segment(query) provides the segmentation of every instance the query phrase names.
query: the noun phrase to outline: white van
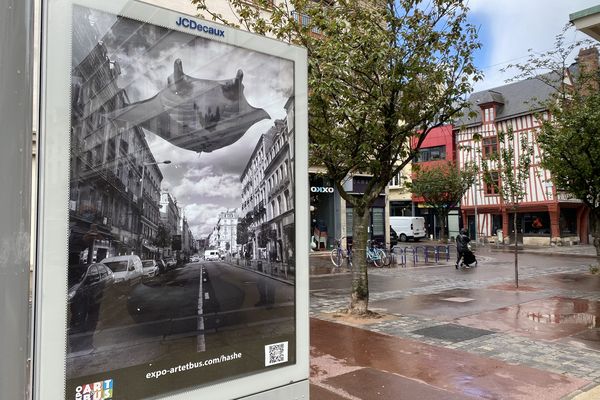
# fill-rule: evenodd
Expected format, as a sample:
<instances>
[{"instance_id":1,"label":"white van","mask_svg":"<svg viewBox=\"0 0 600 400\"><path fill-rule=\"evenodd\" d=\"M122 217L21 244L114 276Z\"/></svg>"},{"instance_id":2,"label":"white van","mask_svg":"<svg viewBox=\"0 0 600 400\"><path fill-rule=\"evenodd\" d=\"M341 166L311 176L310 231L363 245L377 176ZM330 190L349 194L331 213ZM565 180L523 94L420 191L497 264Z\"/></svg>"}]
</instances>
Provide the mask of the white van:
<instances>
[{"instance_id":1,"label":"white van","mask_svg":"<svg viewBox=\"0 0 600 400\"><path fill-rule=\"evenodd\" d=\"M426 238L425 221L424 217L406 217L390 216L390 225L396 233L399 241L404 242L410 239L417 241L422 238Z\"/></svg>"},{"instance_id":2,"label":"white van","mask_svg":"<svg viewBox=\"0 0 600 400\"><path fill-rule=\"evenodd\" d=\"M217 261L220 259L220 255L218 250L206 250L204 254L204 259L207 261Z\"/></svg>"}]
</instances>

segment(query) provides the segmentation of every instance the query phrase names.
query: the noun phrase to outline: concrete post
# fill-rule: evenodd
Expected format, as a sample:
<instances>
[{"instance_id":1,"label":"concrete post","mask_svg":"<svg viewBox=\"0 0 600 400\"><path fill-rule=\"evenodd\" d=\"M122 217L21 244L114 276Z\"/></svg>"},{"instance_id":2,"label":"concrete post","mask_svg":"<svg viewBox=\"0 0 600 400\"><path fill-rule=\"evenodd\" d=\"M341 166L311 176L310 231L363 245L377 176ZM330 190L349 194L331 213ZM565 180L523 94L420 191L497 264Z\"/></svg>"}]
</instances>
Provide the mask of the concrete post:
<instances>
[{"instance_id":1,"label":"concrete post","mask_svg":"<svg viewBox=\"0 0 600 400\"><path fill-rule=\"evenodd\" d=\"M32 170L32 138L33 26L33 0L0 0L0 136L1 140L0 151L0 221L0 335L0 377L1 399L26 399L29 394L30 320L29 300L30 280L30 241Z\"/></svg>"}]
</instances>

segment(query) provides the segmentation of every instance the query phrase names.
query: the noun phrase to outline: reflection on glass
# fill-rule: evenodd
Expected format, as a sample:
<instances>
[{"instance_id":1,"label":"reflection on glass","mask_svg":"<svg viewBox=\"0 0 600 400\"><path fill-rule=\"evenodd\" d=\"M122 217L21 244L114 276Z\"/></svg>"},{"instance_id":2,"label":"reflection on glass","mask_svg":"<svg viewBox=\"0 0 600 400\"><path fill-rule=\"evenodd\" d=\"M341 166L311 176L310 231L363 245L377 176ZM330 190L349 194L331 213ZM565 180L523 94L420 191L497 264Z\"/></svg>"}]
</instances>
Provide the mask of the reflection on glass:
<instances>
[{"instance_id":1,"label":"reflection on glass","mask_svg":"<svg viewBox=\"0 0 600 400\"><path fill-rule=\"evenodd\" d=\"M71 152L69 221L67 399L88 389L98 396L133 399L143 399L295 362L294 163L294 97L293 62L184 33L78 6L73 7L71 94Z\"/></svg>"}]
</instances>

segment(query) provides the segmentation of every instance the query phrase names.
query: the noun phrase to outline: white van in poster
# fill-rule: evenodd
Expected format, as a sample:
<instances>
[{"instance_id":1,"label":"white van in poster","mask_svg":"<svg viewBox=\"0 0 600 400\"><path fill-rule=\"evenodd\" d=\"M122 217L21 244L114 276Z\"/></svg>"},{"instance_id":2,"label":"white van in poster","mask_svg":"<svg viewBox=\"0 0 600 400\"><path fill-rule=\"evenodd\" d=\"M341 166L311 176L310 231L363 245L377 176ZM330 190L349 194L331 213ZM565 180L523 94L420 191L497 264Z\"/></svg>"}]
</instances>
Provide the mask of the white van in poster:
<instances>
[{"instance_id":1,"label":"white van in poster","mask_svg":"<svg viewBox=\"0 0 600 400\"><path fill-rule=\"evenodd\" d=\"M262 176L273 170L289 170L286 190L291 194L307 194L307 67L306 50L134 0L48 0L45 9L40 142L41 184L38 281L44 301L36 304L36 333L34 398L171 399L223 399L242 398L276 390L278 398L308 398L308 257L305 251L308 234L308 198L292 195L284 219L275 214L264 219L258 193L265 193ZM115 279L108 279L102 289L78 294L78 303L67 302L67 282L75 279L75 272L89 269L105 275L114 261L129 260L152 260L161 265L176 259L177 263L151 279L131 280L131 288L125 295L109 287ZM272 159L255 160L283 141L294 142L273 151L288 151ZM273 260L259 260L258 249L268 245L279 253ZM199 260L195 256L207 246L218 249ZM75 323L73 312L86 316L84 323ZM134 271L136 266L123 266L122 274ZM102 253L107 268L93 256ZM255 188L245 182L259 182Z\"/></svg>"}]
</instances>

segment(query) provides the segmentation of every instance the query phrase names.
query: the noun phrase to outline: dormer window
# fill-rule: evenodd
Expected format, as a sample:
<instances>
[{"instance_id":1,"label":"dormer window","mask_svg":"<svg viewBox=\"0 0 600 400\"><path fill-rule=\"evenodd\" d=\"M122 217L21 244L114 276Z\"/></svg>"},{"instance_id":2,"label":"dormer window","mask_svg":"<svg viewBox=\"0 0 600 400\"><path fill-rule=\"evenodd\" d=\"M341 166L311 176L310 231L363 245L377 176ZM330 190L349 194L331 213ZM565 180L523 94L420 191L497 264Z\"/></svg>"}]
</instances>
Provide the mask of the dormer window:
<instances>
[{"instance_id":1,"label":"dormer window","mask_svg":"<svg viewBox=\"0 0 600 400\"><path fill-rule=\"evenodd\" d=\"M486 123L490 123L494 121L495 117L495 111L494 107L488 107L484 109L483 110L483 122Z\"/></svg>"}]
</instances>

